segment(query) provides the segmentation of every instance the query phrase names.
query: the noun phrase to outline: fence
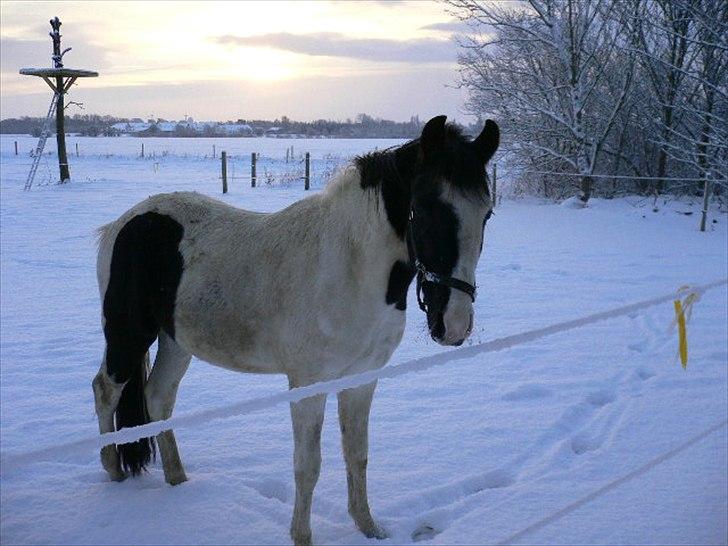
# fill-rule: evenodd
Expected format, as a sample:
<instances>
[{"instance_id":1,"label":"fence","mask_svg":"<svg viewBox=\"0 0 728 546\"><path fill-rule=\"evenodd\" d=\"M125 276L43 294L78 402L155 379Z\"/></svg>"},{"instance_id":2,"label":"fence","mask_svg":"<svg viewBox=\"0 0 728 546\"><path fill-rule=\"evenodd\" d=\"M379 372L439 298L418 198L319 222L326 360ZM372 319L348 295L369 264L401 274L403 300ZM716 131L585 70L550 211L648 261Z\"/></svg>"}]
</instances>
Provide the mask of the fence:
<instances>
[{"instance_id":1,"label":"fence","mask_svg":"<svg viewBox=\"0 0 728 546\"><path fill-rule=\"evenodd\" d=\"M223 193L227 192L231 184L237 180L253 188L261 186L294 187L301 187L305 190L315 187L323 186L331 177L337 168L348 162L349 158L327 154L317 158L312 158L310 152L306 152L295 158L293 152L288 149L285 157L275 157L253 152L249 155L228 155L225 151L221 152L221 178Z\"/></svg>"},{"instance_id":2,"label":"fence","mask_svg":"<svg viewBox=\"0 0 728 546\"><path fill-rule=\"evenodd\" d=\"M493 340L482 344L456 349L409 361L402 364L322 382L255 399L243 401L222 407L205 410L104 434L42 448L24 453L3 455L2 467L5 472L38 461L56 460L61 457L114 443L128 443L142 438L156 435L166 430L195 427L211 421L252 413L286 402L292 403L321 394L334 394L342 390L354 388L382 379L389 379L412 373L419 372L454 361L469 359L475 356L503 350L591 324L631 313L675 300L677 294L671 293L662 296L619 307L606 311ZM691 287L691 291L699 295L707 291L728 284L728 278L702 285Z\"/></svg>"}]
</instances>

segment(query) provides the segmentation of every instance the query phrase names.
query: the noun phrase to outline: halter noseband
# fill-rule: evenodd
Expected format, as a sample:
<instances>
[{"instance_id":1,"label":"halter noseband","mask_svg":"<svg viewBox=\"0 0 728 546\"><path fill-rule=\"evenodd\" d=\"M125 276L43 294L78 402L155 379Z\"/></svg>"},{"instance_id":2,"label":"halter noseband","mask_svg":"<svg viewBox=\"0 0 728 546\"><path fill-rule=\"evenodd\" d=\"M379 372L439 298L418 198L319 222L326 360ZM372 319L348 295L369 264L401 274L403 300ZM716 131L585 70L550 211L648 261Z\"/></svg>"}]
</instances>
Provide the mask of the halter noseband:
<instances>
[{"instance_id":1,"label":"halter noseband","mask_svg":"<svg viewBox=\"0 0 728 546\"><path fill-rule=\"evenodd\" d=\"M453 277L443 276L428 270L423 263L419 260L412 233L412 228L414 221L414 211L410 208L408 227L408 231L410 242L410 249L417 274L416 293L419 306L422 311L427 312L427 305L424 301L422 294L423 284L427 282L440 285L459 290L469 296L474 303L476 296L476 286L462 280Z\"/></svg>"}]
</instances>

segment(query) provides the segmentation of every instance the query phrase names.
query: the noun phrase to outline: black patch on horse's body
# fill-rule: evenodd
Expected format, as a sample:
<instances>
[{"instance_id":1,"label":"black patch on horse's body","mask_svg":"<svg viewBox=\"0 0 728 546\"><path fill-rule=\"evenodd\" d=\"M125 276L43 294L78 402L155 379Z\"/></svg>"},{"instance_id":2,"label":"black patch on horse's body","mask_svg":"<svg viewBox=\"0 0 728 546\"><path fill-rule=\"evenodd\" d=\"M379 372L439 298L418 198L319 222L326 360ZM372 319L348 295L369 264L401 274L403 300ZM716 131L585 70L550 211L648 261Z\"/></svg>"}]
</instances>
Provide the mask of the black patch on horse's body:
<instances>
[{"instance_id":1,"label":"black patch on horse's body","mask_svg":"<svg viewBox=\"0 0 728 546\"><path fill-rule=\"evenodd\" d=\"M116 412L116 429L149 423L144 394L147 373L146 358L148 349L162 329L174 339L174 311L176 295L183 269L183 259L179 251L179 245L184 233L183 227L169 216L153 212L148 212L134 217L121 228L114 243L108 283L103 303L103 310L105 321L104 332L107 344L105 361L107 374L117 383L125 384ZM118 446L122 467L137 475L149 462L154 451L153 439L147 438L136 442Z\"/></svg>"},{"instance_id":2,"label":"black patch on horse's body","mask_svg":"<svg viewBox=\"0 0 728 546\"><path fill-rule=\"evenodd\" d=\"M406 307L407 292L415 273L414 269L410 265L405 262L399 260L394 263L390 272L385 300L388 305L394 304L396 309L404 311Z\"/></svg>"}]
</instances>

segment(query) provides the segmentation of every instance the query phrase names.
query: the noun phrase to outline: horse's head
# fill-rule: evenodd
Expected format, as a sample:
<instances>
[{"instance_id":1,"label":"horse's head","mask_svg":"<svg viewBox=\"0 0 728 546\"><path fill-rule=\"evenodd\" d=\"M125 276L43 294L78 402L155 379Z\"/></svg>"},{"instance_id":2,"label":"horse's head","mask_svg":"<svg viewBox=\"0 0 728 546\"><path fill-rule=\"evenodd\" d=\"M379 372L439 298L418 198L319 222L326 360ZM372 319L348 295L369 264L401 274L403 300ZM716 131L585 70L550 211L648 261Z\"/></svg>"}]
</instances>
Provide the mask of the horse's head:
<instances>
[{"instance_id":1,"label":"horse's head","mask_svg":"<svg viewBox=\"0 0 728 546\"><path fill-rule=\"evenodd\" d=\"M420 307L426 312L429 331L434 340L443 345L461 345L473 328L473 303L475 299L475 270L483 245L485 223L491 215L492 203L486 179L485 166L499 145L499 129L495 122L488 120L481 134L471 141L463 136L455 127L445 124L446 116L439 116L430 120L423 129L420 139L420 162L413 182L410 215L408 225L408 242L410 257L417 271L417 294Z\"/></svg>"}]
</instances>

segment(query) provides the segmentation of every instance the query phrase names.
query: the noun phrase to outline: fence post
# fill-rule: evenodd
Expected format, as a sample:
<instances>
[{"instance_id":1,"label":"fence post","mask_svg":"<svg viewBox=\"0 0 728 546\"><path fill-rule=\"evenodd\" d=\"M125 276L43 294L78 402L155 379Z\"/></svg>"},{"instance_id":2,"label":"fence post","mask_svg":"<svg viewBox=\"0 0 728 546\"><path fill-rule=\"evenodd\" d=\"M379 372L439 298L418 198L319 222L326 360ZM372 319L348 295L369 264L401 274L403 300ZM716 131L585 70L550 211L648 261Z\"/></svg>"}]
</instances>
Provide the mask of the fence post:
<instances>
[{"instance_id":1,"label":"fence post","mask_svg":"<svg viewBox=\"0 0 728 546\"><path fill-rule=\"evenodd\" d=\"M216 147L213 143L213 159L216 158Z\"/></svg>"},{"instance_id":2,"label":"fence post","mask_svg":"<svg viewBox=\"0 0 728 546\"><path fill-rule=\"evenodd\" d=\"M257 156L256 152L251 152L251 187L254 188L256 187L257 175Z\"/></svg>"},{"instance_id":3,"label":"fence post","mask_svg":"<svg viewBox=\"0 0 728 546\"><path fill-rule=\"evenodd\" d=\"M227 193L228 189L227 180L227 156L226 151L222 151L221 154L222 176L222 190L223 194Z\"/></svg>"},{"instance_id":4,"label":"fence post","mask_svg":"<svg viewBox=\"0 0 728 546\"><path fill-rule=\"evenodd\" d=\"M493 178L492 189L493 193L492 200L492 206L494 209L497 203L497 165L495 162L493 165Z\"/></svg>"},{"instance_id":5,"label":"fence post","mask_svg":"<svg viewBox=\"0 0 728 546\"><path fill-rule=\"evenodd\" d=\"M305 158L305 179L304 188L305 190L309 190L310 186L310 153L306 151Z\"/></svg>"},{"instance_id":6,"label":"fence post","mask_svg":"<svg viewBox=\"0 0 728 546\"><path fill-rule=\"evenodd\" d=\"M701 221L700 226L700 231L704 232L706 229L707 216L709 204L709 199L711 191L711 185L710 180L706 177L704 185L704 189L703 204Z\"/></svg>"},{"instance_id":7,"label":"fence post","mask_svg":"<svg viewBox=\"0 0 728 546\"><path fill-rule=\"evenodd\" d=\"M144 148L144 144L142 141L141 146L141 158L144 158L145 156Z\"/></svg>"},{"instance_id":8,"label":"fence post","mask_svg":"<svg viewBox=\"0 0 728 546\"><path fill-rule=\"evenodd\" d=\"M17 141L14 141L15 153L16 157L18 154L18 145Z\"/></svg>"},{"instance_id":9,"label":"fence post","mask_svg":"<svg viewBox=\"0 0 728 546\"><path fill-rule=\"evenodd\" d=\"M75 144L75 146L76 156L79 157L79 146L77 141Z\"/></svg>"}]
</instances>

